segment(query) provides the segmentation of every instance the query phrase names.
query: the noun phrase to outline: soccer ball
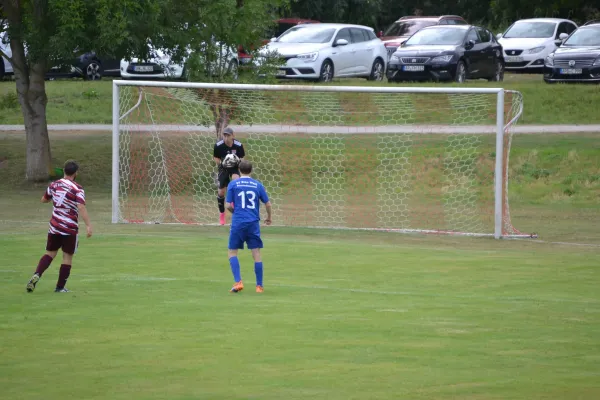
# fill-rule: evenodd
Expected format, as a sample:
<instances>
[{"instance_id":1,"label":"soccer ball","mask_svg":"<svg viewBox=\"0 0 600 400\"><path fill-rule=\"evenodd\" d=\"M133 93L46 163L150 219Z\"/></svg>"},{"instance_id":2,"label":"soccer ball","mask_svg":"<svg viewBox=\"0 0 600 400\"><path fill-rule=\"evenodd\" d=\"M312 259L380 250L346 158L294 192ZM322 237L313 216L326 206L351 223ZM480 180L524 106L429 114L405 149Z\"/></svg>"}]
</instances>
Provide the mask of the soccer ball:
<instances>
[{"instance_id":1,"label":"soccer ball","mask_svg":"<svg viewBox=\"0 0 600 400\"><path fill-rule=\"evenodd\" d=\"M238 164L240 160L238 156L234 154L227 154L225 158L223 159L222 164L225 168L230 168L234 167Z\"/></svg>"}]
</instances>

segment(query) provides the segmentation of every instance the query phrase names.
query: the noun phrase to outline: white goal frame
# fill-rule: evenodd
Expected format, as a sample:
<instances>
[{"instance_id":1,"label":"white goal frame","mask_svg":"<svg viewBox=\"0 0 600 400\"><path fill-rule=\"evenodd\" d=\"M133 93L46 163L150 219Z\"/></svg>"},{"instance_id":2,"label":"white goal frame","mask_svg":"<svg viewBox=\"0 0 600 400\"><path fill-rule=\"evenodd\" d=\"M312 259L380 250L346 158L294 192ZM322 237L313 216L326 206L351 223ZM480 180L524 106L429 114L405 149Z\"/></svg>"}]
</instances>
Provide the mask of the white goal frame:
<instances>
[{"instance_id":1,"label":"white goal frame","mask_svg":"<svg viewBox=\"0 0 600 400\"><path fill-rule=\"evenodd\" d=\"M516 236L514 235L503 235L503 177L504 159L502 155L504 151L504 139L505 129L518 119L523 110L519 110L517 116L505 126L504 113L505 89L501 88L407 87L346 86L267 85L261 84L235 84L213 83L172 82L158 81L135 81L113 80L112 125L112 223L119 223L119 185L120 181L119 160L120 121L136 108L142 100L141 94L136 105L122 116L120 115L120 87L125 86L198 89L215 89L277 91L347 92L362 93L388 93L455 94L491 94L496 95L495 152L496 152L494 173L494 238L499 239L505 236ZM529 235L516 235L522 237L529 237ZM426 233L434 233L427 231L422 231Z\"/></svg>"}]
</instances>

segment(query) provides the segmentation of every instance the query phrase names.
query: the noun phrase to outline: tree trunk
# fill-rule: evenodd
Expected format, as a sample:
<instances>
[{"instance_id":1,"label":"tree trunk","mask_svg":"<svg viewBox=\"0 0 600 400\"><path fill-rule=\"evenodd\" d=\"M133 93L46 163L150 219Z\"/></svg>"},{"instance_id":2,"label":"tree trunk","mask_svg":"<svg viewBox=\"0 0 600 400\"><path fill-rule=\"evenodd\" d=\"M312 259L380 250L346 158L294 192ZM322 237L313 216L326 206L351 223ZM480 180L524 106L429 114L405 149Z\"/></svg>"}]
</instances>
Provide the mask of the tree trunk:
<instances>
[{"instance_id":1,"label":"tree trunk","mask_svg":"<svg viewBox=\"0 0 600 400\"><path fill-rule=\"evenodd\" d=\"M17 93L23 114L26 133L26 179L31 182L43 182L49 179L51 164L51 154L46 115L47 97L45 89L45 77L46 69L43 64L37 63L28 68L23 48L18 43L14 45L11 43L13 51L13 62Z\"/></svg>"}]
</instances>

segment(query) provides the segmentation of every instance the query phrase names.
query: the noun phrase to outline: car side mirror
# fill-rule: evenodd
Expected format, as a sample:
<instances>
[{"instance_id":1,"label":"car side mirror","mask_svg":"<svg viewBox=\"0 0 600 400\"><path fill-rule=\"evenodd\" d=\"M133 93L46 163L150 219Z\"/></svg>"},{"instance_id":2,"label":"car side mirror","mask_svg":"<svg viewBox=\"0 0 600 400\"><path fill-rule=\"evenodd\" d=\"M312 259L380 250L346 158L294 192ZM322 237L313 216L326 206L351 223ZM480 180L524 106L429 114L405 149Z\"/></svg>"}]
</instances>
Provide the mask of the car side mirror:
<instances>
[{"instance_id":1,"label":"car side mirror","mask_svg":"<svg viewBox=\"0 0 600 400\"><path fill-rule=\"evenodd\" d=\"M563 41L567 39L569 35L566 33L562 33L559 35L559 39L562 41Z\"/></svg>"},{"instance_id":2,"label":"car side mirror","mask_svg":"<svg viewBox=\"0 0 600 400\"><path fill-rule=\"evenodd\" d=\"M562 45L563 41L564 40L559 39L555 39L557 40L554 40L554 44L558 47Z\"/></svg>"},{"instance_id":3,"label":"car side mirror","mask_svg":"<svg viewBox=\"0 0 600 400\"><path fill-rule=\"evenodd\" d=\"M501 39L502 37L502 33L498 33L496 36L497 39Z\"/></svg>"},{"instance_id":4,"label":"car side mirror","mask_svg":"<svg viewBox=\"0 0 600 400\"><path fill-rule=\"evenodd\" d=\"M276 37L272 37L270 40L272 42L274 42L278 39Z\"/></svg>"},{"instance_id":5,"label":"car side mirror","mask_svg":"<svg viewBox=\"0 0 600 400\"><path fill-rule=\"evenodd\" d=\"M475 42L473 40L469 40L465 45L465 49L469 50L473 48L475 46Z\"/></svg>"},{"instance_id":6,"label":"car side mirror","mask_svg":"<svg viewBox=\"0 0 600 400\"><path fill-rule=\"evenodd\" d=\"M339 39L335 42L334 46L343 46L348 45L349 42L345 39Z\"/></svg>"}]
</instances>

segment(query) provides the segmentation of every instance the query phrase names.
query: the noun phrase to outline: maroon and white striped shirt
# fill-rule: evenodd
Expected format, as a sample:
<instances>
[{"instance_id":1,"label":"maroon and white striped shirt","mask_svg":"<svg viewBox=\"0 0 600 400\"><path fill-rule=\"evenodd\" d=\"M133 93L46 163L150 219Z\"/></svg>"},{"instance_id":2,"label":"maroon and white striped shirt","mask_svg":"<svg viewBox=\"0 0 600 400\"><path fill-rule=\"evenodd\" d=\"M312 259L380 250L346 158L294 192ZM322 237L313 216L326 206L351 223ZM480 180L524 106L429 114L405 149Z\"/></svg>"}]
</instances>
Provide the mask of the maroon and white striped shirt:
<instances>
[{"instance_id":1,"label":"maroon and white striped shirt","mask_svg":"<svg viewBox=\"0 0 600 400\"><path fill-rule=\"evenodd\" d=\"M85 205L85 194L82 186L70 180L64 178L53 182L48 187L44 196L48 200L52 199L53 205L53 210L52 217L49 224L49 233L61 235L77 235L78 231L78 205L81 204Z\"/></svg>"}]
</instances>

